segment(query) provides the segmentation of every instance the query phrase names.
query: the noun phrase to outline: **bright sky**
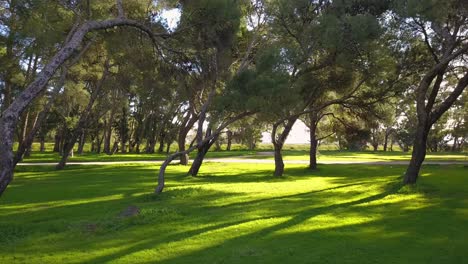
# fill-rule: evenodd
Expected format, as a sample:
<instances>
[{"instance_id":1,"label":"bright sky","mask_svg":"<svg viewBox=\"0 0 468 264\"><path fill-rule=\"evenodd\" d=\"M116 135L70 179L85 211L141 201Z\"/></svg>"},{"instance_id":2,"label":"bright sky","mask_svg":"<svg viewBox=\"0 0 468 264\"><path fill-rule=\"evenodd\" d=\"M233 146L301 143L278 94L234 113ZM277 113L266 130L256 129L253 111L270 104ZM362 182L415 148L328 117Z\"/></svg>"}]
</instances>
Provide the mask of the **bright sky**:
<instances>
[{"instance_id":1,"label":"bright sky","mask_svg":"<svg viewBox=\"0 0 468 264\"><path fill-rule=\"evenodd\" d=\"M161 18L162 18L167 21L170 30L174 30L177 27L180 20L181 12L180 14L180 9L174 8L175 9L164 10L161 14Z\"/></svg>"},{"instance_id":2,"label":"bright sky","mask_svg":"<svg viewBox=\"0 0 468 264\"><path fill-rule=\"evenodd\" d=\"M309 137L309 130L305 124L300 120L298 120L294 125L285 143L288 144L306 144L310 142ZM262 135L262 143L271 143L271 133L269 132L263 132Z\"/></svg>"}]
</instances>

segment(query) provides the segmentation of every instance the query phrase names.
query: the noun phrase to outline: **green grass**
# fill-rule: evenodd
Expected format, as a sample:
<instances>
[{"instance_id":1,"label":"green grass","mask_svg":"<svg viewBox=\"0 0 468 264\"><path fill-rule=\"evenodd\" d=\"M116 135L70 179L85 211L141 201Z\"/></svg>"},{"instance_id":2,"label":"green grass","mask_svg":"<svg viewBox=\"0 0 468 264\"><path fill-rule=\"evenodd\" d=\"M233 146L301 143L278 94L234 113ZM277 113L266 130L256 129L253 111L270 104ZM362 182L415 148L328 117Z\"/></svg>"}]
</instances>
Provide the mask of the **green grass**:
<instances>
[{"instance_id":1,"label":"green grass","mask_svg":"<svg viewBox=\"0 0 468 264\"><path fill-rule=\"evenodd\" d=\"M402 161L411 159L411 152L404 152L398 151L392 152L376 151L378 152L368 151L355 152L349 151L327 150L320 150L318 156L318 160L321 161L371 161ZM427 153L425 161L468 161L468 153L440 152L436 153ZM284 160L308 160L309 156L308 151L302 150L289 150L284 152ZM272 155L258 155L254 158L273 159Z\"/></svg>"},{"instance_id":2,"label":"green grass","mask_svg":"<svg viewBox=\"0 0 468 264\"><path fill-rule=\"evenodd\" d=\"M318 156L318 161L360 161L364 162L369 161L399 161L410 160L412 153L396 152L386 152L380 151L376 152L368 151L356 152L332 150L321 150ZM81 162L94 161L142 161L163 160L168 156L163 153L148 154L144 153L137 154L133 153L128 153L124 154L120 153L109 155L103 153L99 154L87 152L80 155L75 155L69 158L69 161ZM254 151L244 150L235 150L231 151L209 151L206 158L219 158L240 157L248 159L268 159L273 160L272 152L267 150ZM441 153L427 153L425 161L468 161L468 157L467 153L440 152ZM24 159L24 162L56 162L61 159L58 153L50 152L42 152L34 151L30 157ZM283 156L284 160L309 160L308 150L294 150L288 149L283 151ZM191 158L195 158L196 152L191 152Z\"/></svg>"},{"instance_id":3,"label":"green grass","mask_svg":"<svg viewBox=\"0 0 468 264\"><path fill-rule=\"evenodd\" d=\"M461 166L425 166L418 185L412 188L401 187L400 176L405 167L399 166L325 165L313 173L300 166L287 166L285 178L277 179L271 176L273 167L270 163L257 165L205 163L199 177L185 177L186 167L175 165L169 167L166 190L160 197L149 194L155 186L157 167L138 165L100 166L71 166L62 171L56 171L49 167L19 167L14 181L0 200L0 263L290 263L462 263L467 261L466 240L468 236L468 168ZM141 208L141 215L129 219L122 219L116 216L129 205L136 205Z\"/></svg>"}]
</instances>

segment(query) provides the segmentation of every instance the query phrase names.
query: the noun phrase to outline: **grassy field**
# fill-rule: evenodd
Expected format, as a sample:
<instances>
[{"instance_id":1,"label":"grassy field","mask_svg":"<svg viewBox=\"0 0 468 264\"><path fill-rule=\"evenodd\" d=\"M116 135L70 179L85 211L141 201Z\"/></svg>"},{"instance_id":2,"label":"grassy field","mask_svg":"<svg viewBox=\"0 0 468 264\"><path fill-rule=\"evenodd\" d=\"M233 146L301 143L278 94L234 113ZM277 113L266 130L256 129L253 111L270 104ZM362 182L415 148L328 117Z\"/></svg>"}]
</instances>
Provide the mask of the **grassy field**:
<instances>
[{"instance_id":1,"label":"grassy field","mask_svg":"<svg viewBox=\"0 0 468 264\"><path fill-rule=\"evenodd\" d=\"M256 165L207 163L203 166L199 177L189 177L185 175L187 167L175 165L169 167L166 190L160 197L149 194L155 186L157 167L138 165L98 166L71 166L59 172L49 167L19 167L14 181L0 200L0 263L325 263L466 263L468 258L466 239L468 235L468 168L461 166L425 166L419 184L412 188L402 187L400 176L405 168L400 166L322 165L318 172L309 171L300 166L287 166L286 177L279 179L271 177L273 164ZM141 208L141 214L132 218L119 218L119 213L131 204Z\"/></svg>"},{"instance_id":2,"label":"grassy field","mask_svg":"<svg viewBox=\"0 0 468 264\"><path fill-rule=\"evenodd\" d=\"M318 156L318 161L396 161L410 160L412 154L398 151L392 152L387 152L379 151L375 152L369 151L356 152L332 150L321 150ZM164 160L167 155L163 153L148 154L144 153L139 154L129 153L125 154L117 153L113 155L108 155L103 153L99 154L86 152L80 155L76 155L69 158L69 161L83 162L90 161L139 161ZM273 153L269 150L254 151L244 150L235 150L231 151L209 151L206 158L219 158L240 157L248 159L268 159L273 160ZM426 161L468 161L468 153L439 152L441 153L428 153L426 156ZM29 158L25 158L23 162L55 162L61 159L59 154L52 152L33 152ZM288 149L283 151L284 160L309 160L308 150L294 150ZM191 158L195 158L196 152L191 152Z\"/></svg>"}]
</instances>

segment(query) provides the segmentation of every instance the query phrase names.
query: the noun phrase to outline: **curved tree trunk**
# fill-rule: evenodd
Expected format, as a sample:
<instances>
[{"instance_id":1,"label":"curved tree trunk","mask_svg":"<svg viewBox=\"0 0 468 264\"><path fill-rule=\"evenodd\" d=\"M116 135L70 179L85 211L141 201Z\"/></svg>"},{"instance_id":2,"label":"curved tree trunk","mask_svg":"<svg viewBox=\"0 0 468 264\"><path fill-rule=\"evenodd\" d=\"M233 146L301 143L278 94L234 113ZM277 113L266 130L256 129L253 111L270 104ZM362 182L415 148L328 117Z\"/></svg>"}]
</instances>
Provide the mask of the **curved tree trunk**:
<instances>
[{"instance_id":1,"label":"curved tree trunk","mask_svg":"<svg viewBox=\"0 0 468 264\"><path fill-rule=\"evenodd\" d=\"M415 139L413 145L412 157L408 167L405 174L404 181L405 184L412 184L416 183L422 164L425 158L426 152L426 145L428 134L429 134L430 126L424 124L420 124L417 128Z\"/></svg>"},{"instance_id":2,"label":"curved tree trunk","mask_svg":"<svg viewBox=\"0 0 468 264\"><path fill-rule=\"evenodd\" d=\"M279 136L280 137L276 137L276 133L279 126L280 125L284 123L282 121L278 122L273 125L272 136L272 142L274 146L274 151L275 167L274 176L276 177L280 177L283 175L284 171L284 164L281 152L285 142L292 128L292 127L297 120L298 118L297 116L293 116L286 120L286 123L282 132Z\"/></svg>"}]
</instances>

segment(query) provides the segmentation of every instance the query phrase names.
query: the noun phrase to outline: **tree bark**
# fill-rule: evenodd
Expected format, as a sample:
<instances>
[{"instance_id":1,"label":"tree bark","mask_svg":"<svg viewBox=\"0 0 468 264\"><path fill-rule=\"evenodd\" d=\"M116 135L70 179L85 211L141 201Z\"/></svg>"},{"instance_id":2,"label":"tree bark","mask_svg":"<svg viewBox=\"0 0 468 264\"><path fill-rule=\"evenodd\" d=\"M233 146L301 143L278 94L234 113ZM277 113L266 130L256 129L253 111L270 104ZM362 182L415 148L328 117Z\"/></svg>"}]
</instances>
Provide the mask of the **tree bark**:
<instances>
[{"instance_id":1,"label":"tree bark","mask_svg":"<svg viewBox=\"0 0 468 264\"><path fill-rule=\"evenodd\" d=\"M40 152L45 152L45 138L46 137L42 136L40 138Z\"/></svg>"},{"instance_id":2,"label":"tree bark","mask_svg":"<svg viewBox=\"0 0 468 264\"><path fill-rule=\"evenodd\" d=\"M227 133L227 145L226 150L229 151L231 150L232 141L233 133L232 131L228 130Z\"/></svg>"},{"instance_id":3,"label":"tree bark","mask_svg":"<svg viewBox=\"0 0 468 264\"><path fill-rule=\"evenodd\" d=\"M178 145L178 150L179 152L183 152L186 150L186 146L185 146L188 133L192 128L198 119L198 116L192 113L189 113L185 118L179 130L177 141ZM181 166L182 165L188 165L189 158L188 154L181 154L179 157Z\"/></svg>"},{"instance_id":4,"label":"tree bark","mask_svg":"<svg viewBox=\"0 0 468 264\"><path fill-rule=\"evenodd\" d=\"M60 152L60 146L61 136L59 131L57 131L54 137L54 145L53 152L58 152L56 153Z\"/></svg>"},{"instance_id":5,"label":"tree bark","mask_svg":"<svg viewBox=\"0 0 468 264\"><path fill-rule=\"evenodd\" d=\"M82 154L83 154L85 142L86 142L86 130L83 129L80 136L77 152L77 154L81 155Z\"/></svg>"},{"instance_id":6,"label":"tree bark","mask_svg":"<svg viewBox=\"0 0 468 264\"><path fill-rule=\"evenodd\" d=\"M316 113L312 112L309 114L309 118L310 124L309 123L310 136L310 140L309 161L309 169L313 170L317 169L317 148L318 142L316 134L317 127L318 121L318 117Z\"/></svg>"},{"instance_id":7,"label":"tree bark","mask_svg":"<svg viewBox=\"0 0 468 264\"><path fill-rule=\"evenodd\" d=\"M412 184L416 183L419 173L420 169L425 158L426 152L426 144L429 131L430 127L426 124L419 124L417 128L415 139L413 145L412 157L408 167L405 174L404 181L405 184Z\"/></svg>"},{"instance_id":8,"label":"tree bark","mask_svg":"<svg viewBox=\"0 0 468 264\"><path fill-rule=\"evenodd\" d=\"M188 174L194 177L198 175L199 170L203 163L205 157L208 151L211 147L217 140L219 136L219 132L218 134L214 135L214 137L201 146L197 148L197 155L193 162L189 171ZM211 136L211 131L207 133L207 138Z\"/></svg>"},{"instance_id":9,"label":"tree bark","mask_svg":"<svg viewBox=\"0 0 468 264\"><path fill-rule=\"evenodd\" d=\"M285 142L292 128L292 127L297 120L298 116L294 116L292 117L291 117L286 120L286 124L284 124L284 129L281 134L277 138L276 136L277 130L279 126L279 125L283 124L283 121L275 123L273 126L272 135L272 142L274 146L274 151L275 167L274 176L276 177L280 177L283 175L284 171L284 164L281 152Z\"/></svg>"}]
</instances>

